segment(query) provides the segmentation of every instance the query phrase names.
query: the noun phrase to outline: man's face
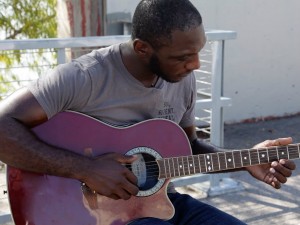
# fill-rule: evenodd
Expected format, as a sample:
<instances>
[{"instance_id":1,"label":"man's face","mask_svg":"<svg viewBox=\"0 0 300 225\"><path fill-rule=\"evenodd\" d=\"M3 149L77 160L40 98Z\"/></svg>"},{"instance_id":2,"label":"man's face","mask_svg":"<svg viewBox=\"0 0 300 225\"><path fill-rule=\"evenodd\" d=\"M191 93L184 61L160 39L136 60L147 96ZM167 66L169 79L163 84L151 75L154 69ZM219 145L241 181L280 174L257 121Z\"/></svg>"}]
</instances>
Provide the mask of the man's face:
<instances>
[{"instance_id":1,"label":"man's face","mask_svg":"<svg viewBox=\"0 0 300 225\"><path fill-rule=\"evenodd\" d=\"M169 75L165 73L164 72L161 67L161 64L156 54L154 53L153 53L150 59L149 66L151 71L159 77L160 77L166 81L169 82L173 83L175 81L170 80Z\"/></svg>"},{"instance_id":2,"label":"man's face","mask_svg":"<svg viewBox=\"0 0 300 225\"><path fill-rule=\"evenodd\" d=\"M173 83L178 82L188 75L194 70L200 67L198 52L205 46L206 40L205 33L202 25L200 26L187 31L174 31L172 35L172 42L160 48L153 53L149 61L149 69L158 76L167 81Z\"/></svg>"}]
</instances>

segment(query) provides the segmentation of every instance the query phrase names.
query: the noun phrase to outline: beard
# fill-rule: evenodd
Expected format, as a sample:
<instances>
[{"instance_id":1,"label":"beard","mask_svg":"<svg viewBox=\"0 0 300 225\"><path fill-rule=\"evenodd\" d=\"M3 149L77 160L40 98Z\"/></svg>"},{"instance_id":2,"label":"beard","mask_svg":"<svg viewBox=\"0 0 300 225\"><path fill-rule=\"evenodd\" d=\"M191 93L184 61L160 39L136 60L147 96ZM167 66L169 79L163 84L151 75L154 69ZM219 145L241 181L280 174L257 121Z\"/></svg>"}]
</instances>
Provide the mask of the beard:
<instances>
[{"instance_id":1,"label":"beard","mask_svg":"<svg viewBox=\"0 0 300 225\"><path fill-rule=\"evenodd\" d=\"M161 66L160 62L158 58L155 54L152 54L152 55L149 62L149 68L151 72L157 75L157 76L170 83L176 83L177 81L172 80L169 75L164 72L161 68Z\"/></svg>"}]
</instances>

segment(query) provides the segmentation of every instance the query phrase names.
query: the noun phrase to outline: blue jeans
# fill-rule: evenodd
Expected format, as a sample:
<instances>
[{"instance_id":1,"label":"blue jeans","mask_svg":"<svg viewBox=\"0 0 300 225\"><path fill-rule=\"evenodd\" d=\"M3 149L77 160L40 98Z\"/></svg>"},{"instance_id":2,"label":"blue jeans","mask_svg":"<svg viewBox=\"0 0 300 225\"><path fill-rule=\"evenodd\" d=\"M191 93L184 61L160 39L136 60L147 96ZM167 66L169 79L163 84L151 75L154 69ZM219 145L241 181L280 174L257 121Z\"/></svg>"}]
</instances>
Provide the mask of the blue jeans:
<instances>
[{"instance_id":1,"label":"blue jeans","mask_svg":"<svg viewBox=\"0 0 300 225\"><path fill-rule=\"evenodd\" d=\"M168 195L175 208L175 214L173 218L167 221L160 220L155 218L145 218L134 221L129 224L132 225L244 225L246 224L236 218L209 205L201 202L185 194L175 193L170 193Z\"/></svg>"}]
</instances>

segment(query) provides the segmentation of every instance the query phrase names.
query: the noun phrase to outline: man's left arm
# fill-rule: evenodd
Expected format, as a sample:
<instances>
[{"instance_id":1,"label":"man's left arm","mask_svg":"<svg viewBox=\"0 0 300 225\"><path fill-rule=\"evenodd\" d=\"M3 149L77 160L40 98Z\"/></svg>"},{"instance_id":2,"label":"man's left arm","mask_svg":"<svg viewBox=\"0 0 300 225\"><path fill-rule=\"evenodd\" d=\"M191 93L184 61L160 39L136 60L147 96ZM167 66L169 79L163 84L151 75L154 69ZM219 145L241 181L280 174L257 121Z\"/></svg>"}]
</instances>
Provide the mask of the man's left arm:
<instances>
[{"instance_id":1,"label":"man's left arm","mask_svg":"<svg viewBox=\"0 0 300 225\"><path fill-rule=\"evenodd\" d=\"M251 166L240 169L236 169L233 171L242 170L247 170L253 177L270 185L277 189L278 189L282 186L280 185L286 183L288 177L292 176L292 171L295 170L296 166L294 162L286 159L282 159L278 161L274 161L271 163ZM205 142L197 138L195 127L191 126L184 129L190 141L193 154L202 154L220 152L227 150L212 145L212 144ZM292 143L292 138L288 137L289 138L279 138L275 140L267 140L254 146L253 148L260 148L274 146L287 145Z\"/></svg>"}]
</instances>

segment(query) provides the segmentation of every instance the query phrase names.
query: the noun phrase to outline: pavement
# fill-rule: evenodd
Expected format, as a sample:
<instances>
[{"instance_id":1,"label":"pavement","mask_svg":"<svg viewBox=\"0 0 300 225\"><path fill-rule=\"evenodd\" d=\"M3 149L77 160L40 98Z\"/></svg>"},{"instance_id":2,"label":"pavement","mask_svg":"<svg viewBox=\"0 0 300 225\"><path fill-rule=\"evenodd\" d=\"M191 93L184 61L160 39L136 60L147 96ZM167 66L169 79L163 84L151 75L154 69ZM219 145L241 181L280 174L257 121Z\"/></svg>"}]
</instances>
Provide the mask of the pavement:
<instances>
[{"instance_id":1,"label":"pavement","mask_svg":"<svg viewBox=\"0 0 300 225\"><path fill-rule=\"evenodd\" d=\"M286 184L283 185L281 189L277 190L253 178L246 172L234 172L229 174L230 178L242 185L244 189L239 191L227 193L212 197L200 191L189 186L178 188L178 191L187 193L202 201L214 206L236 217L250 225L296 225L300 224L300 200L299 196L300 192L300 160L295 160L297 168ZM300 115L293 116L263 121L251 122L237 124L225 125L224 144L226 148L235 149L251 148L254 145L267 139L275 139L279 137L292 137L295 143L300 142ZM3 168L0 173L0 224L9 225L13 225L13 223L8 221L11 218L3 216L9 214L9 206L7 196L3 192L6 188L5 173Z\"/></svg>"},{"instance_id":2,"label":"pavement","mask_svg":"<svg viewBox=\"0 0 300 225\"><path fill-rule=\"evenodd\" d=\"M245 188L241 191L233 192L212 197L207 197L201 194L196 190L189 187L181 188L181 191L186 192L199 198L199 200L214 206L238 218L247 224L252 225L300 225L300 160L295 160L297 168L289 179L287 183L282 186L279 190L275 189L268 185L253 178L246 172L238 172L230 173L230 177L241 184ZM300 115L270 120L237 124L225 125L224 137L225 147L231 149L238 149L251 148L256 144L268 139L275 139L279 137L292 137L294 143L300 143Z\"/></svg>"}]
</instances>

